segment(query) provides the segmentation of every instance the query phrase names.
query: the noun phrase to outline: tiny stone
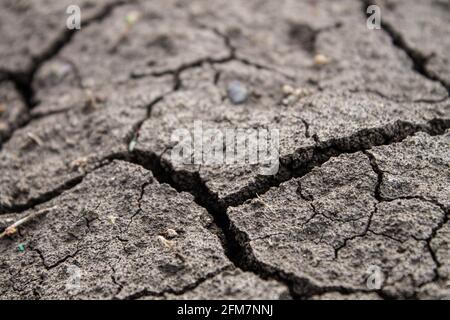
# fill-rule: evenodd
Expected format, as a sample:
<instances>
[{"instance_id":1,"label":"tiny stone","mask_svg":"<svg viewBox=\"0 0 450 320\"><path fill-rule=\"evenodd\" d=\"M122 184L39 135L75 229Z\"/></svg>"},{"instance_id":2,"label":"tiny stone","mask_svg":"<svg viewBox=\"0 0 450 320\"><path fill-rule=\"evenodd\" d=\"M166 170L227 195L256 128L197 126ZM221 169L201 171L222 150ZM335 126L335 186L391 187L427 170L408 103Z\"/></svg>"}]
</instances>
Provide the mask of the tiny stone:
<instances>
[{"instance_id":1,"label":"tiny stone","mask_svg":"<svg viewBox=\"0 0 450 320\"><path fill-rule=\"evenodd\" d=\"M82 168L86 166L88 162L88 161L87 157L82 157L80 158L75 160L70 163L70 165L69 165L72 170Z\"/></svg>"},{"instance_id":2,"label":"tiny stone","mask_svg":"<svg viewBox=\"0 0 450 320\"><path fill-rule=\"evenodd\" d=\"M244 84L239 81L235 80L235 81L230 82L227 90L228 96L233 104L239 104L244 103L247 99L248 95L248 91Z\"/></svg>"},{"instance_id":3,"label":"tiny stone","mask_svg":"<svg viewBox=\"0 0 450 320\"><path fill-rule=\"evenodd\" d=\"M24 244L20 244L18 245L18 249L20 252L24 252L25 251L25 247Z\"/></svg>"},{"instance_id":4,"label":"tiny stone","mask_svg":"<svg viewBox=\"0 0 450 320\"><path fill-rule=\"evenodd\" d=\"M5 235L7 236L11 236L17 233L18 229L17 231L17 228L13 227L8 227L4 232Z\"/></svg>"},{"instance_id":5,"label":"tiny stone","mask_svg":"<svg viewBox=\"0 0 450 320\"><path fill-rule=\"evenodd\" d=\"M329 58L322 54L317 54L314 58L314 63L316 66L320 66L328 64L330 62Z\"/></svg>"},{"instance_id":6,"label":"tiny stone","mask_svg":"<svg viewBox=\"0 0 450 320\"><path fill-rule=\"evenodd\" d=\"M294 92L294 88L292 86L288 85L283 85L282 90L284 94L288 95L293 93Z\"/></svg>"},{"instance_id":7,"label":"tiny stone","mask_svg":"<svg viewBox=\"0 0 450 320\"><path fill-rule=\"evenodd\" d=\"M111 224L115 224L116 222L117 217L113 215L110 215L108 218L111 223Z\"/></svg>"},{"instance_id":8,"label":"tiny stone","mask_svg":"<svg viewBox=\"0 0 450 320\"><path fill-rule=\"evenodd\" d=\"M170 228L166 230L166 234L167 238L171 239L179 235L178 234L176 231L177 230L171 229Z\"/></svg>"}]
</instances>

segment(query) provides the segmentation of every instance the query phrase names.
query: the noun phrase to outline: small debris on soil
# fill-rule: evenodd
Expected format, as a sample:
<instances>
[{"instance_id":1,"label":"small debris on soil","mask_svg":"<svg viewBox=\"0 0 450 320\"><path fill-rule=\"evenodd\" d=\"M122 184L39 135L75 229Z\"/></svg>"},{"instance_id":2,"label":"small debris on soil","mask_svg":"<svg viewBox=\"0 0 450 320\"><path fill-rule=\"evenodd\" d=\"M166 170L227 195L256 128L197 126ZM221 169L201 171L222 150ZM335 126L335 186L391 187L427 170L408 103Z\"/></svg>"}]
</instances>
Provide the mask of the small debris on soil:
<instances>
[{"instance_id":1,"label":"small debris on soil","mask_svg":"<svg viewBox=\"0 0 450 320\"><path fill-rule=\"evenodd\" d=\"M71 162L69 166L71 170L77 170L80 172L84 172L84 168L85 168L88 162L88 160L86 157L82 157L82 158L77 159Z\"/></svg>"},{"instance_id":2,"label":"small debris on soil","mask_svg":"<svg viewBox=\"0 0 450 320\"><path fill-rule=\"evenodd\" d=\"M285 97L282 101L283 106L284 105L289 105L295 102L304 97L311 95L311 93L309 90L300 88L293 88L292 86L288 85L284 85L282 88L283 93Z\"/></svg>"},{"instance_id":3,"label":"small debris on soil","mask_svg":"<svg viewBox=\"0 0 450 320\"><path fill-rule=\"evenodd\" d=\"M166 238L171 239L172 239L179 235L178 234L176 231L176 230L170 228L166 230L165 234Z\"/></svg>"},{"instance_id":4,"label":"small debris on soil","mask_svg":"<svg viewBox=\"0 0 450 320\"><path fill-rule=\"evenodd\" d=\"M112 223L110 224L115 224L117 219L117 217L113 215L109 215L111 216L108 216L108 220Z\"/></svg>"},{"instance_id":5,"label":"small debris on soil","mask_svg":"<svg viewBox=\"0 0 450 320\"><path fill-rule=\"evenodd\" d=\"M85 111L89 111L94 109L97 107L99 103L102 103L106 101L106 98L101 96L97 94L94 94L91 90L87 89L85 90L86 98L86 102L84 108Z\"/></svg>"},{"instance_id":6,"label":"small debris on soil","mask_svg":"<svg viewBox=\"0 0 450 320\"><path fill-rule=\"evenodd\" d=\"M283 85L282 90L285 95L289 95L293 93L294 92L294 88L292 86L285 84L287 85Z\"/></svg>"},{"instance_id":7,"label":"small debris on soil","mask_svg":"<svg viewBox=\"0 0 450 320\"><path fill-rule=\"evenodd\" d=\"M133 152L136 146L138 138L138 133L135 133L132 138L129 144L128 148L129 152Z\"/></svg>"},{"instance_id":8,"label":"small debris on soil","mask_svg":"<svg viewBox=\"0 0 450 320\"><path fill-rule=\"evenodd\" d=\"M18 245L18 249L20 252L24 252L25 251L25 247L24 244L20 244Z\"/></svg>"},{"instance_id":9,"label":"small debris on soil","mask_svg":"<svg viewBox=\"0 0 450 320\"><path fill-rule=\"evenodd\" d=\"M110 49L110 53L112 53L116 52L121 43L125 41L127 38L133 27L139 19L140 17L140 13L136 11L131 11L125 16L125 20L126 24L123 30L119 35L119 36Z\"/></svg>"},{"instance_id":10,"label":"small debris on soil","mask_svg":"<svg viewBox=\"0 0 450 320\"><path fill-rule=\"evenodd\" d=\"M4 113L6 110L6 106L4 104L0 104L0 115Z\"/></svg>"},{"instance_id":11,"label":"small debris on soil","mask_svg":"<svg viewBox=\"0 0 450 320\"><path fill-rule=\"evenodd\" d=\"M4 235L10 237L17 233L18 229L17 231L17 228L13 227L9 227L4 231Z\"/></svg>"},{"instance_id":12,"label":"small debris on soil","mask_svg":"<svg viewBox=\"0 0 450 320\"><path fill-rule=\"evenodd\" d=\"M314 58L314 65L317 66L322 66L330 63L330 59L326 56L322 54L316 54Z\"/></svg>"},{"instance_id":13,"label":"small debris on soil","mask_svg":"<svg viewBox=\"0 0 450 320\"><path fill-rule=\"evenodd\" d=\"M275 212L271 206L265 201L264 200L259 194L256 194L258 200L262 202L264 206L265 206L270 210L272 214L276 215Z\"/></svg>"},{"instance_id":14,"label":"small debris on soil","mask_svg":"<svg viewBox=\"0 0 450 320\"><path fill-rule=\"evenodd\" d=\"M241 104L245 102L247 100L248 96L248 91L244 84L240 81L234 80L235 81L231 81L228 85L227 93L229 98L233 104Z\"/></svg>"},{"instance_id":15,"label":"small debris on soil","mask_svg":"<svg viewBox=\"0 0 450 320\"><path fill-rule=\"evenodd\" d=\"M28 138L33 141L36 145L41 146L44 144L42 140L36 135L30 132L28 133L27 134Z\"/></svg>"},{"instance_id":16,"label":"small debris on soil","mask_svg":"<svg viewBox=\"0 0 450 320\"><path fill-rule=\"evenodd\" d=\"M157 237L158 241L164 246L170 249L173 249L175 245L175 241L168 240L164 237L160 235L158 236Z\"/></svg>"}]
</instances>

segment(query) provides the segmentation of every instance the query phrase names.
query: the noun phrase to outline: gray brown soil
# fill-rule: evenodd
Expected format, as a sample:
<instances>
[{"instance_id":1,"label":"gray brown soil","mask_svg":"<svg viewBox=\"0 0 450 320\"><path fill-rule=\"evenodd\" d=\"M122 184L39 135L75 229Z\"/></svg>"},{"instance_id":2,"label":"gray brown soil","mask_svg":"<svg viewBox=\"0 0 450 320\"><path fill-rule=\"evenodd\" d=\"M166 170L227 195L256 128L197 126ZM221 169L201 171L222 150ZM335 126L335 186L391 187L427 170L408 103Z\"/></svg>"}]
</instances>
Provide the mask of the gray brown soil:
<instances>
[{"instance_id":1,"label":"gray brown soil","mask_svg":"<svg viewBox=\"0 0 450 320\"><path fill-rule=\"evenodd\" d=\"M368 1L353 0L327 1L196 0L192 1L90 0L51 1L1 0L0 9L0 234L0 299L450 299L450 71L449 2L440 0L374 0L381 9L381 29L369 30L366 25ZM259 166L247 164L181 165L172 159L173 133L180 128L191 130L197 120L210 129L253 129L273 127L279 129L279 170L274 176L261 175ZM79 4L82 14L82 30L66 29L66 7ZM246 88L246 100L236 104L229 87L237 82ZM381 279L375 288L369 284L375 266ZM25 217L35 217L16 228L7 228Z\"/></svg>"}]
</instances>

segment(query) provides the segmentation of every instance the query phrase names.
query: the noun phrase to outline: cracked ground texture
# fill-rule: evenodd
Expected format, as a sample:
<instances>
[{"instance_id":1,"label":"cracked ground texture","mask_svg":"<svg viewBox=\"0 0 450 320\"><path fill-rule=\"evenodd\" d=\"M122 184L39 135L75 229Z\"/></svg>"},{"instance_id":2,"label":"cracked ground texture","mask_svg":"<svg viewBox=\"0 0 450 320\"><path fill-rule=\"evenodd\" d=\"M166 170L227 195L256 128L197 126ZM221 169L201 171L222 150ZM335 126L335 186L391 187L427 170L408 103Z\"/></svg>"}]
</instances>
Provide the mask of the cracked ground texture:
<instances>
[{"instance_id":1,"label":"cracked ground texture","mask_svg":"<svg viewBox=\"0 0 450 320\"><path fill-rule=\"evenodd\" d=\"M366 10L371 1L221 0L168 1L118 0L89 1L1 0L0 13L0 233L20 218L38 216L0 240L0 299L450 299L450 224L448 220L450 192L450 72L448 28L450 13L448 1L435 0L419 1L387 0L374 1L382 10L381 30L369 30L366 26ZM247 164L185 165L172 160L175 129L193 130L195 121L202 121L203 128L226 129L278 128L280 169L274 176L261 175L260 166ZM72 3L81 6L83 27L79 31L66 29L66 7ZM245 103L235 105L228 95L229 84L237 80L249 90ZM367 284L371 265L381 269L382 283L373 290ZM79 270L79 284L72 286L73 270ZM285 87L299 88L301 94L294 95Z\"/></svg>"}]
</instances>

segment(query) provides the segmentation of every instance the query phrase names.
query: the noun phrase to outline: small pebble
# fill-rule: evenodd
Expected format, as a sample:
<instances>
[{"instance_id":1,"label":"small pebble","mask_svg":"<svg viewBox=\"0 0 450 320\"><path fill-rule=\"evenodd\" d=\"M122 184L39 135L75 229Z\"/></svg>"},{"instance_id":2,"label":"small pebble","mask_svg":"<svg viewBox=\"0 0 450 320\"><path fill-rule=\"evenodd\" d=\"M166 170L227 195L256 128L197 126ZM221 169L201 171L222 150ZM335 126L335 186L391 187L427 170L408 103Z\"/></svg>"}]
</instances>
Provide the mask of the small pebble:
<instances>
[{"instance_id":1,"label":"small pebble","mask_svg":"<svg viewBox=\"0 0 450 320\"><path fill-rule=\"evenodd\" d=\"M288 85L283 85L282 90L284 95L284 99L282 100L282 104L285 105L289 105L294 103L300 99L307 96L311 94L310 90L301 88L293 88L292 86Z\"/></svg>"},{"instance_id":2,"label":"small pebble","mask_svg":"<svg viewBox=\"0 0 450 320\"><path fill-rule=\"evenodd\" d=\"M168 228L170 229L167 229L165 235L166 233L167 238L171 239L176 237L177 235L178 237L178 232L177 234L176 230L172 229Z\"/></svg>"},{"instance_id":3,"label":"small pebble","mask_svg":"<svg viewBox=\"0 0 450 320\"><path fill-rule=\"evenodd\" d=\"M5 235L10 237L11 236L12 236L18 232L16 231L18 231L16 227L8 227L4 232Z\"/></svg>"},{"instance_id":4,"label":"small pebble","mask_svg":"<svg viewBox=\"0 0 450 320\"><path fill-rule=\"evenodd\" d=\"M44 144L42 140L36 135L31 132L28 132L27 134L28 138L36 144L36 145L41 146Z\"/></svg>"},{"instance_id":5,"label":"small pebble","mask_svg":"<svg viewBox=\"0 0 450 320\"><path fill-rule=\"evenodd\" d=\"M111 216L108 216L108 218L111 223L111 224L115 224L116 222L117 217L113 215L109 215Z\"/></svg>"},{"instance_id":6,"label":"small pebble","mask_svg":"<svg viewBox=\"0 0 450 320\"><path fill-rule=\"evenodd\" d=\"M322 54L316 54L314 58L314 64L317 66L322 66L328 64L330 61L330 59L324 55Z\"/></svg>"},{"instance_id":7,"label":"small pebble","mask_svg":"<svg viewBox=\"0 0 450 320\"><path fill-rule=\"evenodd\" d=\"M235 80L231 82L228 85L227 93L229 98L233 104L241 104L245 102L247 100L248 96L248 91L244 84L239 81Z\"/></svg>"},{"instance_id":8,"label":"small pebble","mask_svg":"<svg viewBox=\"0 0 450 320\"><path fill-rule=\"evenodd\" d=\"M285 95L289 95L293 93L294 92L294 88L292 86L288 85L283 85L282 90Z\"/></svg>"}]
</instances>

